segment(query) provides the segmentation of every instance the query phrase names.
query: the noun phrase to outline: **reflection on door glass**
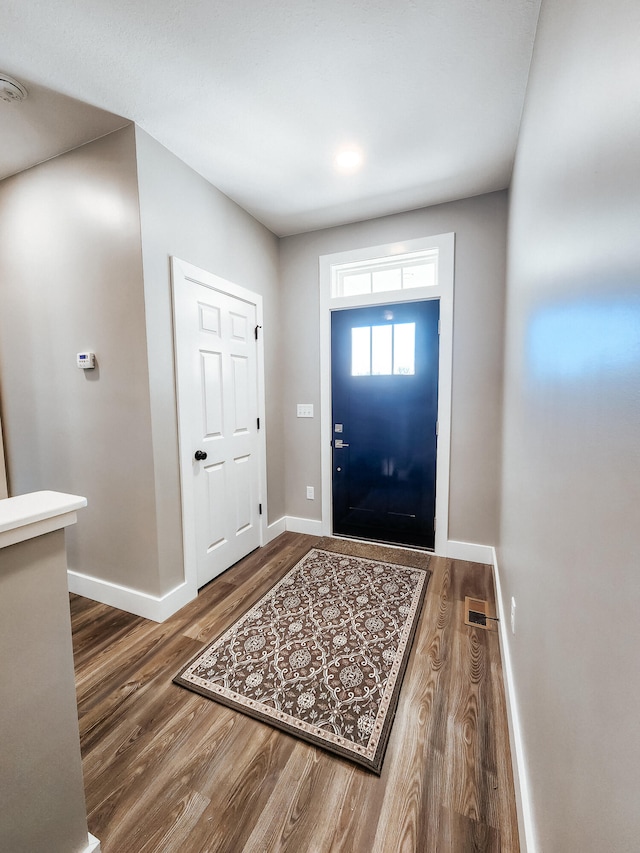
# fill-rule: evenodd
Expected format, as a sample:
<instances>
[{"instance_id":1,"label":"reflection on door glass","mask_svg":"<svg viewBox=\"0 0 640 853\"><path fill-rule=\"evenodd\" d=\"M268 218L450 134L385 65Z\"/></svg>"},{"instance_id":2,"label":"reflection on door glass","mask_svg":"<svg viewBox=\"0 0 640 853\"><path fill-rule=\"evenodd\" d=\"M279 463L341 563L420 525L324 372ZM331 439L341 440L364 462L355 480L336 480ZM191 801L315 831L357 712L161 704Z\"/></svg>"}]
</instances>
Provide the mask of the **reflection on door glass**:
<instances>
[{"instance_id":1,"label":"reflection on door glass","mask_svg":"<svg viewBox=\"0 0 640 853\"><path fill-rule=\"evenodd\" d=\"M394 324L394 331L393 358L393 371L395 375L415 375L415 323L406 323L404 324Z\"/></svg>"},{"instance_id":2,"label":"reflection on door glass","mask_svg":"<svg viewBox=\"0 0 640 853\"><path fill-rule=\"evenodd\" d=\"M404 323L402 324L388 324L369 327L352 327L352 376L389 375L415 375L415 323Z\"/></svg>"},{"instance_id":3,"label":"reflection on door glass","mask_svg":"<svg viewBox=\"0 0 640 853\"><path fill-rule=\"evenodd\" d=\"M358 327L352 329L352 376L363 376L371 374L371 327Z\"/></svg>"}]
</instances>

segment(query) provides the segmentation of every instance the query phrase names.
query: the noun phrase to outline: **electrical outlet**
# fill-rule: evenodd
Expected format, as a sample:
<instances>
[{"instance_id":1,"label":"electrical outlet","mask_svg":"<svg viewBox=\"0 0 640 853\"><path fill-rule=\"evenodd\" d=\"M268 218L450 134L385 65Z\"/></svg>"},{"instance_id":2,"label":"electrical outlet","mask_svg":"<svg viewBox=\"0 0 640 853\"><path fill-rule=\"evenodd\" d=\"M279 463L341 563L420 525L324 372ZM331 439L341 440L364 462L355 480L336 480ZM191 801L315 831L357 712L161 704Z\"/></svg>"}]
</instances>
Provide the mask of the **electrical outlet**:
<instances>
[{"instance_id":1,"label":"electrical outlet","mask_svg":"<svg viewBox=\"0 0 640 853\"><path fill-rule=\"evenodd\" d=\"M511 599L511 609L510 616L511 628L512 634L515 634L516 614L516 602L514 596Z\"/></svg>"},{"instance_id":2,"label":"electrical outlet","mask_svg":"<svg viewBox=\"0 0 640 853\"><path fill-rule=\"evenodd\" d=\"M297 418L314 418L314 409L313 404L297 404Z\"/></svg>"},{"instance_id":3,"label":"electrical outlet","mask_svg":"<svg viewBox=\"0 0 640 853\"><path fill-rule=\"evenodd\" d=\"M312 486L307 486L306 489L306 496L308 500L313 500L314 498L314 487Z\"/></svg>"}]
</instances>

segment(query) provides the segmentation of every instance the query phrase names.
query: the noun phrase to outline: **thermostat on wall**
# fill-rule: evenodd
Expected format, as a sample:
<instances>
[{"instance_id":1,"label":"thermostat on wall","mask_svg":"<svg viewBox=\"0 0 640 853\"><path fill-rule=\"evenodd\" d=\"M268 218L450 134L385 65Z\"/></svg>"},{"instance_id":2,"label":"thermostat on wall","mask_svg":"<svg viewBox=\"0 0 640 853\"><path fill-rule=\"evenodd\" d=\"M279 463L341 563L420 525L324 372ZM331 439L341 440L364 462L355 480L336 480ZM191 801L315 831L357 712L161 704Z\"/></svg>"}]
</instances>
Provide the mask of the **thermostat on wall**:
<instances>
[{"instance_id":1,"label":"thermostat on wall","mask_svg":"<svg viewBox=\"0 0 640 853\"><path fill-rule=\"evenodd\" d=\"M90 369L95 368L95 353L91 352L83 352L77 354L77 367L84 369Z\"/></svg>"}]
</instances>

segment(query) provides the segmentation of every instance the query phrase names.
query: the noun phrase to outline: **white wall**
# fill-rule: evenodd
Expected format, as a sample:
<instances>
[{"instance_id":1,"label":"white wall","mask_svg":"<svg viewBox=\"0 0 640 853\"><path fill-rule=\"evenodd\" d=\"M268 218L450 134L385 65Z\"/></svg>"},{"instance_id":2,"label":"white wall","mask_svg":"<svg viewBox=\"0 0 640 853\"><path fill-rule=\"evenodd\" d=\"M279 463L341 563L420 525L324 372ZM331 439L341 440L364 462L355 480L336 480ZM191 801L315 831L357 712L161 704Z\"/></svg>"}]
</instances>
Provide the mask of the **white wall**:
<instances>
[{"instance_id":1,"label":"white wall","mask_svg":"<svg viewBox=\"0 0 640 853\"><path fill-rule=\"evenodd\" d=\"M640 180L640 5L634 0L543 0L511 196L509 245L501 551L500 563L506 613L512 596L517 600L517 626L510 647L539 850L545 853L630 853L639 849L640 744L638 650L640 646Z\"/></svg>"},{"instance_id":2,"label":"white wall","mask_svg":"<svg viewBox=\"0 0 640 853\"><path fill-rule=\"evenodd\" d=\"M456 235L454 302L454 344L449 538L481 544L496 544L498 533L498 508L504 294L507 200L505 191L402 214L286 238L281 241L281 261L283 312L283 359L286 375L283 403L286 450L286 508L289 516L316 519L321 518L320 417L309 420L296 418L296 402L311 402L319 416L320 398L320 364L318 256L454 231ZM306 484L315 486L315 501L306 500Z\"/></svg>"},{"instance_id":3,"label":"white wall","mask_svg":"<svg viewBox=\"0 0 640 853\"><path fill-rule=\"evenodd\" d=\"M142 234L142 245L156 499L158 508L160 568L163 592L169 590L182 578L181 518L173 350L170 256L175 256L263 296L264 320L268 507L270 520L284 515L284 468L282 455L280 341L281 335L277 238L263 226L142 130L136 127L137 154Z\"/></svg>"}]
</instances>

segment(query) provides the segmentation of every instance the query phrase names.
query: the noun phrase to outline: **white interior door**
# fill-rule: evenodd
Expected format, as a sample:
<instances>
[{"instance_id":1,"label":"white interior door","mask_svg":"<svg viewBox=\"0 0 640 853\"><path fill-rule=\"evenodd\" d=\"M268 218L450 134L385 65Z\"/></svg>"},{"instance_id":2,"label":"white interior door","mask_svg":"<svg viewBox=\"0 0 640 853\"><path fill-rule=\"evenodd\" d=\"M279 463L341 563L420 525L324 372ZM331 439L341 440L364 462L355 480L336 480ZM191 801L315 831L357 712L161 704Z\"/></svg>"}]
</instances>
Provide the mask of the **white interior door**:
<instances>
[{"instance_id":1,"label":"white interior door","mask_svg":"<svg viewBox=\"0 0 640 853\"><path fill-rule=\"evenodd\" d=\"M193 539L191 548L185 548L185 559L196 559L197 587L202 586L261 544L260 512L261 484L257 340L258 308L253 295L219 278L202 272L181 262L174 263L174 305L182 482L185 536ZM241 296L233 295L229 290L240 292Z\"/></svg>"}]
</instances>

